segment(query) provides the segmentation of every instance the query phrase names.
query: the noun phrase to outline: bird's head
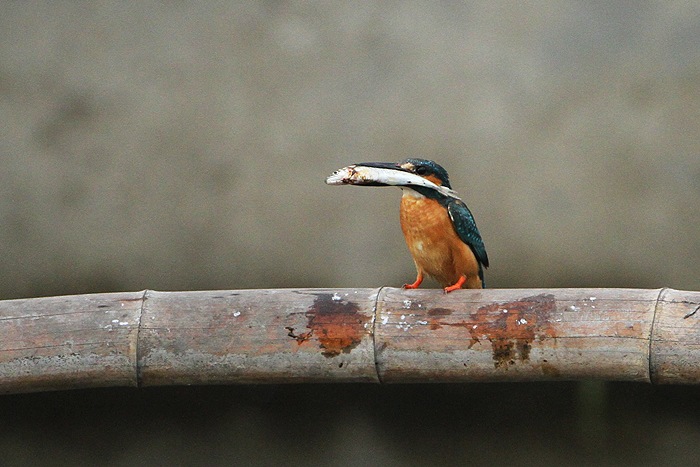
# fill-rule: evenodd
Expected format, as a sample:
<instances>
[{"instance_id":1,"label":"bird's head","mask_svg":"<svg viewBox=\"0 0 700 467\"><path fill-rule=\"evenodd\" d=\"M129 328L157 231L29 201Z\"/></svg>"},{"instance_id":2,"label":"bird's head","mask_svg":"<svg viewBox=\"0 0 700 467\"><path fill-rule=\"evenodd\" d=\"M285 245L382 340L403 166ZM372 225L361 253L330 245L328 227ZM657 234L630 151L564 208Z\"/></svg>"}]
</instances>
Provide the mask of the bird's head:
<instances>
[{"instance_id":1,"label":"bird's head","mask_svg":"<svg viewBox=\"0 0 700 467\"><path fill-rule=\"evenodd\" d=\"M448 173L442 166L431 160L414 158L410 158L398 163L398 166L402 169L417 175L430 181L439 186L443 186L451 189Z\"/></svg>"}]
</instances>

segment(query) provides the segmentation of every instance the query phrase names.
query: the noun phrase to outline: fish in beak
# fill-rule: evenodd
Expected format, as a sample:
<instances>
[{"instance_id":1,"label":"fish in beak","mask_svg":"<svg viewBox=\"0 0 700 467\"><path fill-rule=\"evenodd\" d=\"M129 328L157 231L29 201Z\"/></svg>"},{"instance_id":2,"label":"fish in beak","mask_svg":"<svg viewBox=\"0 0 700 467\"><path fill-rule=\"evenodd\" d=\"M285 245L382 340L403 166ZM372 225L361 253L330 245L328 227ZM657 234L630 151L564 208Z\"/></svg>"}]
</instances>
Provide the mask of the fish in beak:
<instances>
[{"instance_id":1,"label":"fish in beak","mask_svg":"<svg viewBox=\"0 0 700 467\"><path fill-rule=\"evenodd\" d=\"M395 163L372 162L354 164L337 170L327 177L326 182L329 185L349 185L372 186L387 186L410 187L414 186L428 188L433 190L446 196L457 198L456 193L449 188L439 185L408 170Z\"/></svg>"}]
</instances>

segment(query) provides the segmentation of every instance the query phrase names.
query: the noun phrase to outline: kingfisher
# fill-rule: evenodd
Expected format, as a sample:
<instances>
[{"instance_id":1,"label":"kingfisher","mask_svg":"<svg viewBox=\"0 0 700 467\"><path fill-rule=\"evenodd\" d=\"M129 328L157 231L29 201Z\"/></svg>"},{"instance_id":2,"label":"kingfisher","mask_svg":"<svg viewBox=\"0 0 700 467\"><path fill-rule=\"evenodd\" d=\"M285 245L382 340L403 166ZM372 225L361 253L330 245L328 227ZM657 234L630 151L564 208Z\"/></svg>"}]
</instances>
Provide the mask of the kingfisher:
<instances>
[{"instance_id":1,"label":"kingfisher","mask_svg":"<svg viewBox=\"0 0 700 467\"><path fill-rule=\"evenodd\" d=\"M354 164L335 171L325 182L330 185L399 186L402 191L400 207L400 222L405 241L415 263L417 274L415 282L402 286L407 289L415 289L421 284L425 276L431 276L440 283L446 293L462 288L484 288L484 269L490 265L483 241L471 211L452 189L447 171L434 161L416 158L409 158L397 163L371 162Z\"/></svg>"}]
</instances>

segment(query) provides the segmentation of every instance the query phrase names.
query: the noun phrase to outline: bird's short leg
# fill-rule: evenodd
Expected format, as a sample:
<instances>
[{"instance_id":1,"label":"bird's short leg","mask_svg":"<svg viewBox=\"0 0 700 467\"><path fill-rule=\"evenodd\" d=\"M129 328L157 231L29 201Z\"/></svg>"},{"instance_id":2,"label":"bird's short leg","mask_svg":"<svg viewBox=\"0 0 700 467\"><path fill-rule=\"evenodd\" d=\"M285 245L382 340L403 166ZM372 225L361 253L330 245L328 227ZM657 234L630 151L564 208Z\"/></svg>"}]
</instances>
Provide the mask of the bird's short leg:
<instances>
[{"instance_id":1,"label":"bird's short leg","mask_svg":"<svg viewBox=\"0 0 700 467\"><path fill-rule=\"evenodd\" d=\"M459 289L463 286L466 281L466 276L462 275L456 283L447 287L444 288L445 293L448 293L455 290Z\"/></svg>"},{"instance_id":2,"label":"bird's short leg","mask_svg":"<svg viewBox=\"0 0 700 467\"><path fill-rule=\"evenodd\" d=\"M415 289L419 287L423 280L423 275L422 271L418 270L417 277L414 283L410 284L405 284L404 283L403 288L408 289Z\"/></svg>"}]
</instances>

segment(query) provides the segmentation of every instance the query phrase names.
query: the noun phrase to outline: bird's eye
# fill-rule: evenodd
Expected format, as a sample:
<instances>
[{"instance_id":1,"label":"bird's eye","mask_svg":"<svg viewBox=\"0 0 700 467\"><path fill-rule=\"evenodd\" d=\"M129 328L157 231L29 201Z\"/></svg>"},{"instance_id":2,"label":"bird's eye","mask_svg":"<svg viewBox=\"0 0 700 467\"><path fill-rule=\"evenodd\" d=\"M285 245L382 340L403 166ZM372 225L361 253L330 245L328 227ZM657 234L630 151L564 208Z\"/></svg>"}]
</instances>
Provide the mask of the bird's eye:
<instances>
[{"instance_id":1,"label":"bird's eye","mask_svg":"<svg viewBox=\"0 0 700 467\"><path fill-rule=\"evenodd\" d=\"M415 173L419 175L425 175L428 173L428 169L426 167L422 166L419 166L415 168Z\"/></svg>"}]
</instances>

